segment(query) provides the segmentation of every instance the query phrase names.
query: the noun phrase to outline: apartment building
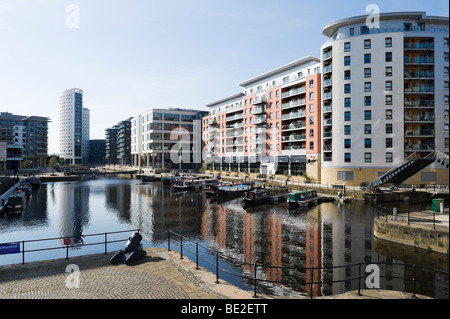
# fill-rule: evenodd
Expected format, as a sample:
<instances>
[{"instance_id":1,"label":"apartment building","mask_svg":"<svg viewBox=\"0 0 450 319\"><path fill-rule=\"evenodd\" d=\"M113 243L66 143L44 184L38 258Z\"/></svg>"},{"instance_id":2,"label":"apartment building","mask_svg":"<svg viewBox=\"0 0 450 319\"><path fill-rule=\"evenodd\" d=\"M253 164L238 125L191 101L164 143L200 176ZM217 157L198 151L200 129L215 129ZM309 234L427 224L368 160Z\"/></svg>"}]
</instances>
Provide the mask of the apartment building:
<instances>
[{"instance_id":1,"label":"apartment building","mask_svg":"<svg viewBox=\"0 0 450 319\"><path fill-rule=\"evenodd\" d=\"M320 181L321 119L321 90L320 59L310 56L300 59L240 83L242 92L206 105L210 110L209 115L203 119L203 139L205 147L205 157L208 168L244 172L259 172L266 174L304 175L306 173L310 177Z\"/></svg>"},{"instance_id":2,"label":"apartment building","mask_svg":"<svg viewBox=\"0 0 450 319\"><path fill-rule=\"evenodd\" d=\"M111 128L105 129L106 140L105 149L106 163L110 164L131 165L131 118L125 120L120 122L116 125Z\"/></svg>"},{"instance_id":3,"label":"apartment building","mask_svg":"<svg viewBox=\"0 0 450 319\"><path fill-rule=\"evenodd\" d=\"M422 12L381 13L378 27L372 28L366 24L367 15L343 19L324 26L323 33L329 39L321 46L322 74L322 179L332 183L346 183L353 186L372 181L411 156L425 157L435 150L448 154L449 150L448 126L449 122L449 34L448 17L431 17ZM435 162L405 182L411 184L422 184L429 183L448 184L448 170L440 168Z\"/></svg>"},{"instance_id":4,"label":"apartment building","mask_svg":"<svg viewBox=\"0 0 450 319\"><path fill-rule=\"evenodd\" d=\"M20 154L22 159L30 161L31 168L45 167L48 153L48 122L51 120L47 117L17 115L7 112L0 112L0 141L6 142L9 148L19 148ZM17 166L20 167L20 162Z\"/></svg>"},{"instance_id":5,"label":"apartment building","mask_svg":"<svg viewBox=\"0 0 450 319\"><path fill-rule=\"evenodd\" d=\"M204 111L176 108L162 109L154 108L146 112L131 119L131 149L132 165L139 168L153 170L172 170L195 169L200 168L202 164L201 153L202 148L201 131L201 124L202 118L208 113Z\"/></svg>"},{"instance_id":6,"label":"apartment building","mask_svg":"<svg viewBox=\"0 0 450 319\"><path fill-rule=\"evenodd\" d=\"M89 148L89 142L90 122L89 124L90 113L89 109L83 107L83 90L75 88L62 92L60 98L60 157L64 159L65 164L88 164Z\"/></svg>"}]
</instances>

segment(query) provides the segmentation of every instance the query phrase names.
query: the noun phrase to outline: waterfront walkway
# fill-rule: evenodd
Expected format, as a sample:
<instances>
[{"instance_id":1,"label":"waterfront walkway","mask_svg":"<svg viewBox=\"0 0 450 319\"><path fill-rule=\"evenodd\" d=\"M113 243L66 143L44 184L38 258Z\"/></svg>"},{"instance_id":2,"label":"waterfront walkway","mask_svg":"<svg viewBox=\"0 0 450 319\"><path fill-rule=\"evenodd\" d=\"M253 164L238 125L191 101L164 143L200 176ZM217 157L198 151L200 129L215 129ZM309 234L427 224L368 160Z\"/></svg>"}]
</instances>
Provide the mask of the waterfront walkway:
<instances>
[{"instance_id":1,"label":"waterfront walkway","mask_svg":"<svg viewBox=\"0 0 450 319\"><path fill-rule=\"evenodd\" d=\"M110 265L109 260L113 254L101 254L57 260L31 263L23 265L0 266L0 299L214 299L240 299L255 300L251 291L246 291L229 284L221 279L217 285L215 275L204 268L196 269L196 264L185 257L181 260L178 252L157 248L146 248L147 255L130 266L122 265ZM320 297L316 299L410 299L413 294L400 292L372 289L362 291L362 295L358 296L356 292L350 292L340 295L324 297ZM68 265L76 265L79 269L79 287L76 287L77 280L72 281L76 273L65 272ZM259 299L284 299L284 297L258 295ZM417 296L419 298L428 299L427 297Z\"/></svg>"}]
</instances>

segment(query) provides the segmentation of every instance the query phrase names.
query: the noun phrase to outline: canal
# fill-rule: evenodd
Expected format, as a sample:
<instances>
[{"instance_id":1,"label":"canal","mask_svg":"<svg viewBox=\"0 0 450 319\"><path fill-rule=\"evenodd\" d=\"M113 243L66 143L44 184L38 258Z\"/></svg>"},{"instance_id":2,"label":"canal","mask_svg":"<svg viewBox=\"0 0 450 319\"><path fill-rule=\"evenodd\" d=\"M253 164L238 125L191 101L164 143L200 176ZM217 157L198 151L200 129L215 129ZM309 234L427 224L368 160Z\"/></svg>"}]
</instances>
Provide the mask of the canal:
<instances>
[{"instance_id":1,"label":"canal","mask_svg":"<svg viewBox=\"0 0 450 319\"><path fill-rule=\"evenodd\" d=\"M386 263L386 267L381 267L381 288L411 291L412 283L402 279L411 269L389 266L390 263L414 264L448 271L448 256L376 240L373 235L373 221L376 216L376 207L372 204L360 201L348 203L329 202L320 204L314 207L291 210L286 203L260 206L245 210L240 199L222 203L208 197L202 192L172 193L171 189L160 182L142 183L138 180L118 179L101 179L83 182L44 183L39 190L35 190L21 214L0 214L0 243L20 242L24 240L63 237L75 237L70 247L70 256L104 252L103 245L89 245L90 241L102 241L84 235L135 229L139 228L145 239L144 247L167 247L167 230L183 235L184 246L195 251L195 242L208 249L200 249L201 256L214 264L215 252L227 257L220 266L228 271L221 274L221 278L244 289L252 290L254 282L246 277L253 277L254 268L249 265L254 263L276 267L259 268L257 276L266 280L259 283L258 291L289 297L309 294L307 286L287 282L306 282L310 280L306 267L331 267L362 263ZM330 295L358 289L358 281L342 280L357 277L361 270L356 267L339 267L315 272L315 280L327 283L314 286L314 295ZM63 249L27 253L27 262L66 257ZM418 292L440 298L448 298L448 289L443 289L427 284L419 285ZM22 263L21 254L0 255L0 265ZM429 281L442 284L442 275L427 272L422 275ZM48 247L51 243L37 242L27 243L27 250ZM123 249L125 242L109 244L108 252ZM415 209L430 209L430 203L416 204ZM206 268L215 271L213 266L201 263ZM64 245L61 241L55 240L53 245ZM193 255L185 251L186 256L195 260ZM389 280L383 276L399 278ZM173 249L179 248L174 241Z\"/></svg>"}]
</instances>

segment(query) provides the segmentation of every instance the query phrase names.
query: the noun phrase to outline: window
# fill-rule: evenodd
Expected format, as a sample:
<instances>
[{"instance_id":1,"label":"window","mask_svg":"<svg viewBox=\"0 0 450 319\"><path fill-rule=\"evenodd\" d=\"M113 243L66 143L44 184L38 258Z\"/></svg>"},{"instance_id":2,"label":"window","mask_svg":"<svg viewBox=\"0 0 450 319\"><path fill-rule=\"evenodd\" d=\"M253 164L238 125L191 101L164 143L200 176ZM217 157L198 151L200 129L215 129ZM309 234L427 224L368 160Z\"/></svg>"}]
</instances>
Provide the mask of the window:
<instances>
[{"instance_id":1,"label":"window","mask_svg":"<svg viewBox=\"0 0 450 319\"><path fill-rule=\"evenodd\" d=\"M411 23L404 23L404 31L411 31L412 25Z\"/></svg>"},{"instance_id":2,"label":"window","mask_svg":"<svg viewBox=\"0 0 450 319\"><path fill-rule=\"evenodd\" d=\"M350 36L353 36L354 34L354 27L350 27L352 28L349 28L349 32Z\"/></svg>"},{"instance_id":3,"label":"window","mask_svg":"<svg viewBox=\"0 0 450 319\"><path fill-rule=\"evenodd\" d=\"M392 62L392 52L386 52L385 55L385 62Z\"/></svg>"},{"instance_id":4,"label":"window","mask_svg":"<svg viewBox=\"0 0 450 319\"><path fill-rule=\"evenodd\" d=\"M365 39L364 42L364 49L371 49L371 40L369 39Z\"/></svg>"},{"instance_id":5,"label":"window","mask_svg":"<svg viewBox=\"0 0 450 319\"><path fill-rule=\"evenodd\" d=\"M288 83L289 81L289 76L285 76L287 77L283 77L283 83Z\"/></svg>"},{"instance_id":6,"label":"window","mask_svg":"<svg viewBox=\"0 0 450 319\"><path fill-rule=\"evenodd\" d=\"M314 141L310 141L310 150L313 150L314 148Z\"/></svg>"},{"instance_id":7,"label":"window","mask_svg":"<svg viewBox=\"0 0 450 319\"><path fill-rule=\"evenodd\" d=\"M361 26L360 29L360 33L363 34L368 34L369 32L369 28L366 26Z\"/></svg>"},{"instance_id":8,"label":"window","mask_svg":"<svg viewBox=\"0 0 450 319\"><path fill-rule=\"evenodd\" d=\"M365 82L364 85L364 92L371 92L371 82Z\"/></svg>"},{"instance_id":9,"label":"window","mask_svg":"<svg viewBox=\"0 0 450 319\"><path fill-rule=\"evenodd\" d=\"M371 124L365 124L364 129L364 134L371 134Z\"/></svg>"},{"instance_id":10,"label":"window","mask_svg":"<svg viewBox=\"0 0 450 319\"><path fill-rule=\"evenodd\" d=\"M349 56L345 56L344 59L344 66L347 66L351 64L351 57Z\"/></svg>"},{"instance_id":11,"label":"window","mask_svg":"<svg viewBox=\"0 0 450 319\"><path fill-rule=\"evenodd\" d=\"M365 96L364 99L364 106L371 106L372 104L371 96Z\"/></svg>"},{"instance_id":12,"label":"window","mask_svg":"<svg viewBox=\"0 0 450 319\"><path fill-rule=\"evenodd\" d=\"M351 148L351 139L345 139L344 142L344 148Z\"/></svg>"},{"instance_id":13,"label":"window","mask_svg":"<svg viewBox=\"0 0 450 319\"><path fill-rule=\"evenodd\" d=\"M393 161L393 153L391 152L387 152L386 155L386 163L392 163Z\"/></svg>"},{"instance_id":14,"label":"window","mask_svg":"<svg viewBox=\"0 0 450 319\"><path fill-rule=\"evenodd\" d=\"M393 146L393 139L391 138L386 138L386 148L392 148Z\"/></svg>"},{"instance_id":15,"label":"window","mask_svg":"<svg viewBox=\"0 0 450 319\"><path fill-rule=\"evenodd\" d=\"M350 111L346 111L345 113L344 111L344 120L347 121L351 121L351 113Z\"/></svg>"},{"instance_id":16,"label":"window","mask_svg":"<svg viewBox=\"0 0 450 319\"><path fill-rule=\"evenodd\" d=\"M385 45L386 49L388 47L392 47L392 38L390 37L386 37L385 40Z\"/></svg>"},{"instance_id":17,"label":"window","mask_svg":"<svg viewBox=\"0 0 450 319\"><path fill-rule=\"evenodd\" d=\"M385 76L387 77L391 77L392 75L392 67L386 67L385 70Z\"/></svg>"},{"instance_id":18,"label":"window","mask_svg":"<svg viewBox=\"0 0 450 319\"><path fill-rule=\"evenodd\" d=\"M389 123L387 123L386 126L386 134L392 134L393 132L393 124Z\"/></svg>"},{"instance_id":19,"label":"window","mask_svg":"<svg viewBox=\"0 0 450 319\"><path fill-rule=\"evenodd\" d=\"M310 80L309 83L309 88L314 88L314 80Z\"/></svg>"},{"instance_id":20,"label":"window","mask_svg":"<svg viewBox=\"0 0 450 319\"><path fill-rule=\"evenodd\" d=\"M311 116L309 119L309 124L312 125L314 124L314 116Z\"/></svg>"},{"instance_id":21,"label":"window","mask_svg":"<svg viewBox=\"0 0 450 319\"><path fill-rule=\"evenodd\" d=\"M444 38L444 48L449 48L449 38Z\"/></svg>"},{"instance_id":22,"label":"window","mask_svg":"<svg viewBox=\"0 0 450 319\"><path fill-rule=\"evenodd\" d=\"M351 93L351 85L349 84L345 84L344 87L344 93Z\"/></svg>"},{"instance_id":23,"label":"window","mask_svg":"<svg viewBox=\"0 0 450 319\"><path fill-rule=\"evenodd\" d=\"M449 62L449 52L444 52L444 62Z\"/></svg>"},{"instance_id":24,"label":"window","mask_svg":"<svg viewBox=\"0 0 450 319\"><path fill-rule=\"evenodd\" d=\"M449 75L449 67L444 67L444 75L447 76Z\"/></svg>"},{"instance_id":25,"label":"window","mask_svg":"<svg viewBox=\"0 0 450 319\"><path fill-rule=\"evenodd\" d=\"M309 132L310 137L313 138L314 136L314 129L310 129Z\"/></svg>"},{"instance_id":26,"label":"window","mask_svg":"<svg viewBox=\"0 0 450 319\"><path fill-rule=\"evenodd\" d=\"M365 68L364 71L364 77L367 78L371 78L371 68Z\"/></svg>"},{"instance_id":27,"label":"window","mask_svg":"<svg viewBox=\"0 0 450 319\"><path fill-rule=\"evenodd\" d=\"M371 140L372 139L368 138L364 140L365 149L366 148L371 148L372 145Z\"/></svg>"},{"instance_id":28,"label":"window","mask_svg":"<svg viewBox=\"0 0 450 319\"><path fill-rule=\"evenodd\" d=\"M364 155L364 159L366 163L370 163L372 158L371 153L365 153Z\"/></svg>"},{"instance_id":29,"label":"window","mask_svg":"<svg viewBox=\"0 0 450 319\"><path fill-rule=\"evenodd\" d=\"M385 104L388 105L392 105L392 100L393 102L392 95L386 95L385 98Z\"/></svg>"},{"instance_id":30,"label":"window","mask_svg":"<svg viewBox=\"0 0 450 319\"><path fill-rule=\"evenodd\" d=\"M369 52L368 54L364 54L364 63L371 63L371 55Z\"/></svg>"},{"instance_id":31,"label":"window","mask_svg":"<svg viewBox=\"0 0 450 319\"><path fill-rule=\"evenodd\" d=\"M351 46L350 42L345 42L344 45L344 52L349 52L351 50Z\"/></svg>"},{"instance_id":32,"label":"window","mask_svg":"<svg viewBox=\"0 0 450 319\"><path fill-rule=\"evenodd\" d=\"M314 104L310 104L309 108L309 112L312 113L314 113Z\"/></svg>"},{"instance_id":33,"label":"window","mask_svg":"<svg viewBox=\"0 0 450 319\"><path fill-rule=\"evenodd\" d=\"M365 112L364 110L364 119L367 120L371 120L371 112L370 110L366 110Z\"/></svg>"},{"instance_id":34,"label":"window","mask_svg":"<svg viewBox=\"0 0 450 319\"><path fill-rule=\"evenodd\" d=\"M344 135L351 135L351 125L345 125L344 128Z\"/></svg>"},{"instance_id":35,"label":"window","mask_svg":"<svg viewBox=\"0 0 450 319\"><path fill-rule=\"evenodd\" d=\"M385 84L385 90L388 91L392 91L392 81L386 81Z\"/></svg>"},{"instance_id":36,"label":"window","mask_svg":"<svg viewBox=\"0 0 450 319\"><path fill-rule=\"evenodd\" d=\"M387 109L385 113L385 119L388 120L392 120L392 111L391 109Z\"/></svg>"},{"instance_id":37,"label":"window","mask_svg":"<svg viewBox=\"0 0 450 319\"><path fill-rule=\"evenodd\" d=\"M344 73L344 80L350 80L351 78L351 71L349 70L345 70Z\"/></svg>"},{"instance_id":38,"label":"window","mask_svg":"<svg viewBox=\"0 0 450 319\"><path fill-rule=\"evenodd\" d=\"M310 92L309 95L309 99L310 101L314 100L314 92Z\"/></svg>"},{"instance_id":39,"label":"window","mask_svg":"<svg viewBox=\"0 0 450 319\"><path fill-rule=\"evenodd\" d=\"M351 162L351 153L344 153L344 162Z\"/></svg>"},{"instance_id":40,"label":"window","mask_svg":"<svg viewBox=\"0 0 450 319\"><path fill-rule=\"evenodd\" d=\"M346 107L350 107L351 105L351 98L345 98L344 101L344 106Z\"/></svg>"}]
</instances>

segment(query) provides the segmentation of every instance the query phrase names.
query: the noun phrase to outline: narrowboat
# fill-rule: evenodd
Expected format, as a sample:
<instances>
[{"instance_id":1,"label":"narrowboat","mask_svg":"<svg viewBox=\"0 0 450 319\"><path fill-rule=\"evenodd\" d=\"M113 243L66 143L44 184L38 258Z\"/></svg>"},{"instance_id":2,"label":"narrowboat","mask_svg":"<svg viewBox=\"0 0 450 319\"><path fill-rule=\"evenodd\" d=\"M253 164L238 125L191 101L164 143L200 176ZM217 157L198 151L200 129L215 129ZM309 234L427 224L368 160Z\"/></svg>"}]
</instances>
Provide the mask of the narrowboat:
<instances>
[{"instance_id":1,"label":"narrowboat","mask_svg":"<svg viewBox=\"0 0 450 319\"><path fill-rule=\"evenodd\" d=\"M24 192L20 190L17 190L15 194L9 197L5 207L6 212L7 211L21 211L24 207Z\"/></svg>"},{"instance_id":2,"label":"narrowboat","mask_svg":"<svg viewBox=\"0 0 450 319\"><path fill-rule=\"evenodd\" d=\"M281 187L270 188L270 193L268 198L270 203L275 204L280 202L281 201L286 201L287 198L289 194L289 190L287 187L281 186Z\"/></svg>"},{"instance_id":3,"label":"narrowboat","mask_svg":"<svg viewBox=\"0 0 450 319\"><path fill-rule=\"evenodd\" d=\"M308 190L304 191L300 191L294 192L288 194L288 198L287 200L290 206L298 207L298 206L302 207L306 207L312 205L317 204L318 200L317 191L315 190Z\"/></svg>"},{"instance_id":4,"label":"narrowboat","mask_svg":"<svg viewBox=\"0 0 450 319\"><path fill-rule=\"evenodd\" d=\"M244 202L244 204L252 205L253 204L259 204L266 203L269 201L270 189L262 188L258 189L254 189L249 191L245 193Z\"/></svg>"},{"instance_id":5,"label":"narrowboat","mask_svg":"<svg viewBox=\"0 0 450 319\"><path fill-rule=\"evenodd\" d=\"M257 189L261 188L261 186L260 182L245 182L241 184L223 185L218 187L218 195L221 196L241 196L245 195L245 193L255 189Z\"/></svg>"}]
</instances>

